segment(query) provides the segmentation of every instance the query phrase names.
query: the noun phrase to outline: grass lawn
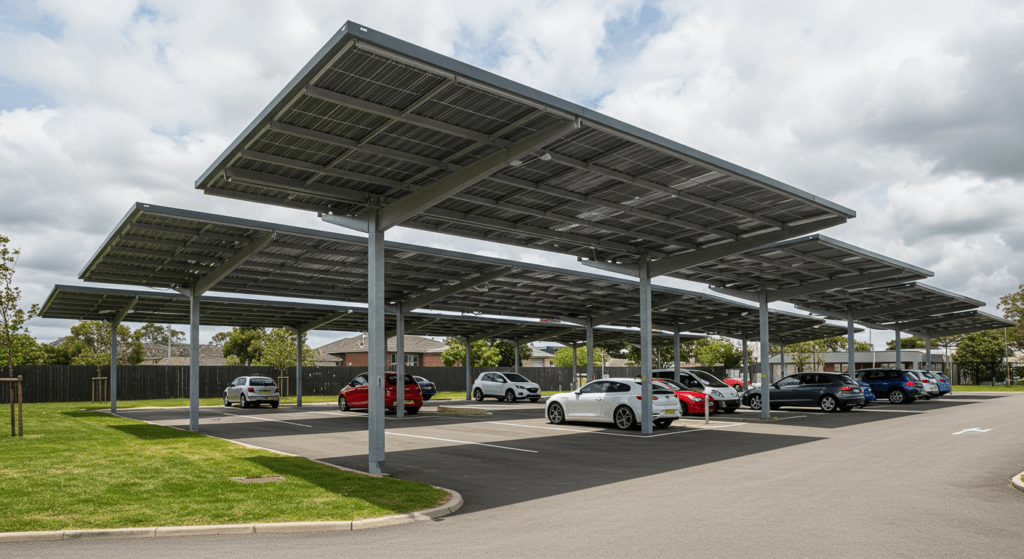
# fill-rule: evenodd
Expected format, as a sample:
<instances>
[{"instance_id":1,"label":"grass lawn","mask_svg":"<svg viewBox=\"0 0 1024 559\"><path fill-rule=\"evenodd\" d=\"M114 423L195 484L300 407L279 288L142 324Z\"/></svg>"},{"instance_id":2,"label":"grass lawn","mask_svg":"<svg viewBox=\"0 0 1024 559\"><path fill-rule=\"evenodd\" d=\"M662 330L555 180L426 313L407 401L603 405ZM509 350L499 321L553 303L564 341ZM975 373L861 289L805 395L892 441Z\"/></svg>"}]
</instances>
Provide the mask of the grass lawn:
<instances>
[{"instance_id":1,"label":"grass lawn","mask_svg":"<svg viewBox=\"0 0 1024 559\"><path fill-rule=\"evenodd\" d=\"M137 400L118 400L118 409L122 409L142 407L189 407L189 398L179 398L177 399ZM327 396L303 396L303 403L337 402L337 395L329 395ZM222 406L224 401L220 398L199 398L199 406ZM109 403L87 402L81 402L79 407L90 409L109 409ZM296 397L291 395L280 399L280 404L296 404ZM265 403L263 407L268 407Z\"/></svg>"},{"instance_id":2,"label":"grass lawn","mask_svg":"<svg viewBox=\"0 0 1024 559\"><path fill-rule=\"evenodd\" d=\"M436 395L431 398L431 402L438 400L465 400L465 392L459 391L438 391ZM560 393L559 391L542 391L541 396L551 396Z\"/></svg>"},{"instance_id":3,"label":"grass lawn","mask_svg":"<svg viewBox=\"0 0 1024 559\"><path fill-rule=\"evenodd\" d=\"M89 411L103 406L90 403L44 403L24 405L24 438L0 437L0 532L102 528L328 520L353 520L398 514L437 506L448 498L448 493L419 482L371 477L346 472L299 457L291 457L248 448L219 439ZM241 485L229 477L257 477L283 475L286 482ZM128 403L120 405L186 405L186 401L164 400Z\"/></svg>"},{"instance_id":4,"label":"grass lawn","mask_svg":"<svg viewBox=\"0 0 1024 559\"><path fill-rule=\"evenodd\" d=\"M964 385L953 385L952 388L955 392L960 391L964 392L969 391L980 391L1003 392L1024 392L1024 385L1005 386L986 386Z\"/></svg>"}]
</instances>

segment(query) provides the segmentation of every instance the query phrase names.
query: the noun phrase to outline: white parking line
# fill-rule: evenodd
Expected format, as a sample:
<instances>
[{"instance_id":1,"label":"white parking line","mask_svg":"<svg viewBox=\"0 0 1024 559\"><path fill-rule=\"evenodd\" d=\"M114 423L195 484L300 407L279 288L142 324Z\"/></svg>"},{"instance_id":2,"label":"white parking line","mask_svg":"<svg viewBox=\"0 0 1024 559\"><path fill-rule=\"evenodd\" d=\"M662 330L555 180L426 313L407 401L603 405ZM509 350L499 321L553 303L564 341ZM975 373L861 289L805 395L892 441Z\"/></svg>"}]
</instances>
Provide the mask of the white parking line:
<instances>
[{"instance_id":1,"label":"white parking line","mask_svg":"<svg viewBox=\"0 0 1024 559\"><path fill-rule=\"evenodd\" d=\"M487 425L503 425L530 428L552 430L588 434L595 434L611 436L638 438L646 439L676 434L697 432L701 431L742 425L742 423L732 423L711 427L695 428L688 430L683 430L679 429L668 432L649 435L641 435L600 431L587 431L575 429L518 424L514 423L492 422L488 422Z\"/></svg>"},{"instance_id":2,"label":"white parking line","mask_svg":"<svg viewBox=\"0 0 1024 559\"><path fill-rule=\"evenodd\" d=\"M983 433L988 432L992 429L969 428L952 434L953 435L958 435L971 432Z\"/></svg>"},{"instance_id":3,"label":"white parking line","mask_svg":"<svg viewBox=\"0 0 1024 559\"><path fill-rule=\"evenodd\" d=\"M778 419L779 421L783 420L801 418L809 417L806 415L801 415L797 416L794 416L782 417Z\"/></svg>"},{"instance_id":4,"label":"white parking line","mask_svg":"<svg viewBox=\"0 0 1024 559\"><path fill-rule=\"evenodd\" d=\"M490 444L464 441L416 435L386 431L384 432L388 435L410 437L462 444L466 444L491 447L495 448L532 453L539 453L535 450L520 449Z\"/></svg>"},{"instance_id":5,"label":"white parking line","mask_svg":"<svg viewBox=\"0 0 1024 559\"><path fill-rule=\"evenodd\" d=\"M219 413L223 415L231 416L242 417L266 421L277 422L310 428L313 426L288 421L266 418L261 417L254 415L238 414L234 413L218 412L212 412L215 413Z\"/></svg>"}]
</instances>

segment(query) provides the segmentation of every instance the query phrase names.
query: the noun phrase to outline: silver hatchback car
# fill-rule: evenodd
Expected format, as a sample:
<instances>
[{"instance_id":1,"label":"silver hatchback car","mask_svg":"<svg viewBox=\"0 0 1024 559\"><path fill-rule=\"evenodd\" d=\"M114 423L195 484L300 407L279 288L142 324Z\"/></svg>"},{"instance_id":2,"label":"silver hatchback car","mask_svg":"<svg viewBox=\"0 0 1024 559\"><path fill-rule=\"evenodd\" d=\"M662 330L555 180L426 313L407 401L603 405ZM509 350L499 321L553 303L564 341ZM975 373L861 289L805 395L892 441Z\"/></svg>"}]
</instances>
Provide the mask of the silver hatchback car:
<instances>
[{"instance_id":1,"label":"silver hatchback car","mask_svg":"<svg viewBox=\"0 0 1024 559\"><path fill-rule=\"evenodd\" d=\"M242 407L258 406L264 402L269 403L272 408L279 408L280 392L274 380L268 377L260 376L245 376L236 378L224 391L224 406L230 406L234 403L238 403Z\"/></svg>"}]
</instances>

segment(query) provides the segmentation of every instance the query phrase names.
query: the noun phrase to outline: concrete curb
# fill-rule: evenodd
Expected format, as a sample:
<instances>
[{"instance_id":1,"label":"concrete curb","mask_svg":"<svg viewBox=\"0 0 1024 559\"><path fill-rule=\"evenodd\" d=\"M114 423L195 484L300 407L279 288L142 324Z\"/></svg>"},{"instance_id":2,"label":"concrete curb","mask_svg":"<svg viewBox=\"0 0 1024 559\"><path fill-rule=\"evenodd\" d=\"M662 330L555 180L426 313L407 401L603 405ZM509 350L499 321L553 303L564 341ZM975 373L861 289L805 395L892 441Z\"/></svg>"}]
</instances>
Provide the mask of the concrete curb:
<instances>
[{"instance_id":1,"label":"concrete curb","mask_svg":"<svg viewBox=\"0 0 1024 559\"><path fill-rule=\"evenodd\" d=\"M0 533L0 543L89 539L109 539L208 536L250 534L337 532L345 532L426 521L451 514L459 510L465 502L459 493L445 488L439 488L449 493L451 499L446 503L434 508L386 517L355 521L323 521L276 523L259 523L224 525L186 526L54 531L19 532Z\"/></svg>"},{"instance_id":2,"label":"concrete curb","mask_svg":"<svg viewBox=\"0 0 1024 559\"><path fill-rule=\"evenodd\" d=\"M1021 481L1021 476L1024 475L1024 471L1020 474L1016 475L1011 478L1011 483L1014 488L1020 491L1024 492L1024 482Z\"/></svg>"}]
</instances>

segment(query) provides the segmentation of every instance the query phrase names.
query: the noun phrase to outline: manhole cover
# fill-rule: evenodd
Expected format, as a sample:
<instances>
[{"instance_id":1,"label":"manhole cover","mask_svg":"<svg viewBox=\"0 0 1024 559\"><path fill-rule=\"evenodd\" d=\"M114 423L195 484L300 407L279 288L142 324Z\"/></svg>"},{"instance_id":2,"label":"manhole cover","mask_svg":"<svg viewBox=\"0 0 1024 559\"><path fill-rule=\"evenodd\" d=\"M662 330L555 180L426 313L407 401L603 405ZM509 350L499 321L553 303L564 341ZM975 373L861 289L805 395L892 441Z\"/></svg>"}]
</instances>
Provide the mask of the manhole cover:
<instances>
[{"instance_id":1,"label":"manhole cover","mask_svg":"<svg viewBox=\"0 0 1024 559\"><path fill-rule=\"evenodd\" d=\"M278 482L282 482L286 479L282 476L268 476L266 477L249 478L247 477L232 477L229 479L242 483L259 483Z\"/></svg>"}]
</instances>

